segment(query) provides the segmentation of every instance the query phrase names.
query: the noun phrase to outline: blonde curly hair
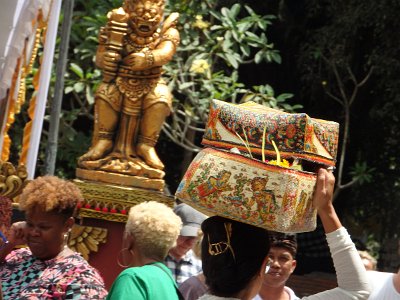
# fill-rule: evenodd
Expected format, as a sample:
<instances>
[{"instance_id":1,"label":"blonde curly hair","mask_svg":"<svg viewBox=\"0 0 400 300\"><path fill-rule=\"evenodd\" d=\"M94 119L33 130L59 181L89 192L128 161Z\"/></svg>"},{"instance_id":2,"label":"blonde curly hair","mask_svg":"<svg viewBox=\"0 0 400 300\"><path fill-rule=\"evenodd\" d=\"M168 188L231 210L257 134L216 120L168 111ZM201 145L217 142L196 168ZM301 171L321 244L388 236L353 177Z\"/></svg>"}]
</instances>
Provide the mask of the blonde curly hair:
<instances>
[{"instance_id":1,"label":"blonde curly hair","mask_svg":"<svg viewBox=\"0 0 400 300\"><path fill-rule=\"evenodd\" d=\"M358 252L360 256L363 261L364 265L365 266L367 270L376 270L377 268L377 260L367 251L362 250L358 250ZM368 263L369 261L369 265Z\"/></svg>"},{"instance_id":2,"label":"blonde curly hair","mask_svg":"<svg viewBox=\"0 0 400 300\"><path fill-rule=\"evenodd\" d=\"M144 202L134 206L130 209L128 219L125 227L125 231L133 236L140 252L146 256L161 260L165 258L170 248L174 246L181 229L182 223L180 217L175 214L172 209L164 204L153 201Z\"/></svg>"},{"instance_id":3,"label":"blonde curly hair","mask_svg":"<svg viewBox=\"0 0 400 300\"><path fill-rule=\"evenodd\" d=\"M53 212L60 213L66 216L67 218L72 216L78 202L83 201L83 198L81 192L77 186L71 182L54 176L42 176L30 181L23 190L18 200L20 209L28 213L38 207L47 212Z\"/></svg>"}]
</instances>

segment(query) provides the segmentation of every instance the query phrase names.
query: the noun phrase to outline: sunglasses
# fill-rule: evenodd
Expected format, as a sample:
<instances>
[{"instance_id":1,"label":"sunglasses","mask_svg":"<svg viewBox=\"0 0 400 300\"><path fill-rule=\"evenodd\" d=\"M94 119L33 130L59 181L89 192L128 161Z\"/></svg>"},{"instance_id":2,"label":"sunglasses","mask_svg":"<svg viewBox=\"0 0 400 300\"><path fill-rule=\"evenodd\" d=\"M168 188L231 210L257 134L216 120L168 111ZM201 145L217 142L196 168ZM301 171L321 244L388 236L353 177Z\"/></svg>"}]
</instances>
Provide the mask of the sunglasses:
<instances>
[{"instance_id":1,"label":"sunglasses","mask_svg":"<svg viewBox=\"0 0 400 300\"><path fill-rule=\"evenodd\" d=\"M9 242L3 233L0 231L0 237L2 241L2 244L0 245L0 249L3 249Z\"/></svg>"}]
</instances>

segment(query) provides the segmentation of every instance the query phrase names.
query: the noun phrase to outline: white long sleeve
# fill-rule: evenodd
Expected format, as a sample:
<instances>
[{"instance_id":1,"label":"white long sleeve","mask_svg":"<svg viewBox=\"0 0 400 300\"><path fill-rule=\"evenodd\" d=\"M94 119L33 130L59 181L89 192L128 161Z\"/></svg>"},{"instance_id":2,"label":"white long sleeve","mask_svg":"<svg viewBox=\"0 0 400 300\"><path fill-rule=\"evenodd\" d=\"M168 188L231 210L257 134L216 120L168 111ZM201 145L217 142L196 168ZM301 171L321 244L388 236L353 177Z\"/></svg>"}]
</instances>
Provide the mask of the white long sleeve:
<instances>
[{"instance_id":1,"label":"white long sleeve","mask_svg":"<svg viewBox=\"0 0 400 300\"><path fill-rule=\"evenodd\" d=\"M326 234L327 239L333 260L338 282L338 287L333 289L310 296L301 298L305 300L345 300L368 299L370 288L368 283L367 274L363 264L354 244L345 228L342 227L333 232Z\"/></svg>"}]
</instances>

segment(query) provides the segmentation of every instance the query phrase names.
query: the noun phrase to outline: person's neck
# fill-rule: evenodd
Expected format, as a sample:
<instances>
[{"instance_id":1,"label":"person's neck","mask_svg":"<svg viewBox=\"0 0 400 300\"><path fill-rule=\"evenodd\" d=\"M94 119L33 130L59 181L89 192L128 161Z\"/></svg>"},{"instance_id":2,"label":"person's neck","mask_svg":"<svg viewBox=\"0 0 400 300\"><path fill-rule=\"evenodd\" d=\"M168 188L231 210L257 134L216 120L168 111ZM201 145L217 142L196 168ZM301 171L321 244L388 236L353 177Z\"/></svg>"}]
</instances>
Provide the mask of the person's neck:
<instances>
[{"instance_id":1,"label":"person's neck","mask_svg":"<svg viewBox=\"0 0 400 300\"><path fill-rule=\"evenodd\" d=\"M395 289L399 294L400 292L400 271L397 272L399 273L394 274L393 279L393 284Z\"/></svg>"},{"instance_id":2,"label":"person's neck","mask_svg":"<svg viewBox=\"0 0 400 300\"><path fill-rule=\"evenodd\" d=\"M259 292L259 296L264 300L289 300L289 295L284 288L284 286L274 287L272 286L268 286L263 284Z\"/></svg>"},{"instance_id":3,"label":"person's neck","mask_svg":"<svg viewBox=\"0 0 400 300\"><path fill-rule=\"evenodd\" d=\"M251 281L250 281L246 288L243 289L233 297L236 298L243 300L250 300L254 298L257 294L258 289L259 291L260 285L260 276L258 276Z\"/></svg>"},{"instance_id":4,"label":"person's neck","mask_svg":"<svg viewBox=\"0 0 400 300\"><path fill-rule=\"evenodd\" d=\"M60 259L68 256L74 253L69 247L64 247L64 246L57 252L59 253L55 254L45 257L36 257L40 260L43 261L47 261ZM32 255L34 256L33 253Z\"/></svg>"},{"instance_id":5,"label":"person's neck","mask_svg":"<svg viewBox=\"0 0 400 300\"><path fill-rule=\"evenodd\" d=\"M134 266L142 266L158 262L160 260L152 259L154 258L145 257L141 256L143 257L140 257L134 260L134 263L133 261Z\"/></svg>"},{"instance_id":6,"label":"person's neck","mask_svg":"<svg viewBox=\"0 0 400 300\"><path fill-rule=\"evenodd\" d=\"M241 291L237 294L232 297L233 298L243 300L250 300L254 298L253 296L252 298L251 292L247 289L245 289Z\"/></svg>"},{"instance_id":7,"label":"person's neck","mask_svg":"<svg viewBox=\"0 0 400 300\"><path fill-rule=\"evenodd\" d=\"M130 267L140 267L149 264L158 262L161 260L152 257L148 257L144 255L143 256L141 252L136 249L135 249L132 251L136 254L132 256L132 263L131 261Z\"/></svg>"},{"instance_id":8,"label":"person's neck","mask_svg":"<svg viewBox=\"0 0 400 300\"><path fill-rule=\"evenodd\" d=\"M75 252L73 251L68 247L63 247L63 248L58 255L58 256L62 255L60 256L67 256Z\"/></svg>"}]
</instances>

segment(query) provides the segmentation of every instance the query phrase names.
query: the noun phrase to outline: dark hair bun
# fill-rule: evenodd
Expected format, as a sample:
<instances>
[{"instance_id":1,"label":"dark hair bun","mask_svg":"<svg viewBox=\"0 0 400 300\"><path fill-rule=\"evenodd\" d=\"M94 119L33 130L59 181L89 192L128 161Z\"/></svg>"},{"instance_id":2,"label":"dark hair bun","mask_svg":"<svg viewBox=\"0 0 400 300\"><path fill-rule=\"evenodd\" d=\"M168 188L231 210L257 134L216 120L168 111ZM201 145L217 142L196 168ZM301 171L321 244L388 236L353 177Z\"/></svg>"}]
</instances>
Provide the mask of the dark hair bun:
<instances>
[{"instance_id":1,"label":"dark hair bun","mask_svg":"<svg viewBox=\"0 0 400 300\"><path fill-rule=\"evenodd\" d=\"M202 230L204 234L202 245L202 254L203 270L206 280L211 292L216 296L229 297L244 289L249 283L259 272L263 262L269 251L270 246L269 241L269 234L267 230L243 223L218 216L214 216L205 220L202 225Z\"/></svg>"}]
</instances>

